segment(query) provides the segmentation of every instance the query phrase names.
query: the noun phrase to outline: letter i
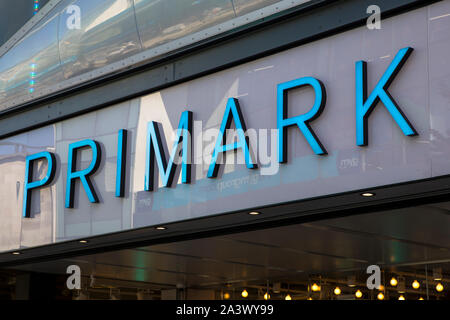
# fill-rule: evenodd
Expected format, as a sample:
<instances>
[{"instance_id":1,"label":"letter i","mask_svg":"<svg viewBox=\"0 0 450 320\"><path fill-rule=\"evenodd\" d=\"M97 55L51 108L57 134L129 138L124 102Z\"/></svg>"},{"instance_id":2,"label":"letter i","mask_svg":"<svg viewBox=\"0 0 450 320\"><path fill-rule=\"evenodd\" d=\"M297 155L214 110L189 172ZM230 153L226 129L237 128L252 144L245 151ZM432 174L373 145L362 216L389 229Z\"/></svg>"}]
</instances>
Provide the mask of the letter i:
<instances>
[{"instance_id":1,"label":"letter i","mask_svg":"<svg viewBox=\"0 0 450 320\"><path fill-rule=\"evenodd\" d=\"M127 138L128 132L124 129L120 129L118 132L118 139L117 160L116 183L116 194L115 192L116 197L124 197L126 172Z\"/></svg>"}]
</instances>

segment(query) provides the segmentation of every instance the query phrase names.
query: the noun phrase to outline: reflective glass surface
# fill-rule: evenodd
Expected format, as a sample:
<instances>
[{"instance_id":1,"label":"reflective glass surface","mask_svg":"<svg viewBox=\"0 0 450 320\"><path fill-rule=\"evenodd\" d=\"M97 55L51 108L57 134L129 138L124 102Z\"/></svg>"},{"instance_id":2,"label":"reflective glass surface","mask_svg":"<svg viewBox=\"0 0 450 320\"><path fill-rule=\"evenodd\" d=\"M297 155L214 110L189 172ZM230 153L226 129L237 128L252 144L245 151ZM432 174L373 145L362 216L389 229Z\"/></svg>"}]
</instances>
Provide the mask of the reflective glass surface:
<instances>
[{"instance_id":1,"label":"reflective glass surface","mask_svg":"<svg viewBox=\"0 0 450 320\"><path fill-rule=\"evenodd\" d=\"M59 47L64 76L67 79L77 75L91 71L128 57L140 51L141 47L136 27L133 4L132 0L78 0L70 3L68 7L60 13L59 36ZM67 9L74 5L80 7L80 28L73 27L70 20L73 13Z\"/></svg>"},{"instance_id":2,"label":"reflective glass surface","mask_svg":"<svg viewBox=\"0 0 450 320\"><path fill-rule=\"evenodd\" d=\"M233 26L221 27L190 38L186 36L214 27L251 11L260 9L277 1L253 1L210 0L62 0L22 39L12 48L0 58L0 109L5 109L69 87L95 77L119 70L142 59L137 54L153 48L160 48L149 54L152 58L233 28ZM134 61L123 62L132 56ZM171 43L170 47L159 47ZM173 41L183 39L179 44ZM92 73L99 70L98 74Z\"/></svg>"},{"instance_id":3,"label":"reflective glass surface","mask_svg":"<svg viewBox=\"0 0 450 320\"><path fill-rule=\"evenodd\" d=\"M40 92L49 86L57 83L62 80L62 76L60 66L58 43L58 26L59 16L54 13L49 18L38 23L26 36L4 55L0 59L0 105L8 100L24 98L30 94Z\"/></svg>"}]
</instances>

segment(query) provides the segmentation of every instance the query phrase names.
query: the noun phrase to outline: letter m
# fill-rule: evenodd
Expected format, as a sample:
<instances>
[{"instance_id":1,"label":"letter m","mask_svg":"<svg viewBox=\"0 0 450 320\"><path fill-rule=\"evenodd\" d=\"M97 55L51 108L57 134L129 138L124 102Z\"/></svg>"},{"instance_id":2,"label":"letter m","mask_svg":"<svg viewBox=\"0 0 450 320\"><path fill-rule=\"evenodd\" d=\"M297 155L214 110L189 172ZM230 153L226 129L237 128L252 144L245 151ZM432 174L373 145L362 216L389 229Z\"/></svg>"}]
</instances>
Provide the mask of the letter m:
<instances>
[{"instance_id":1,"label":"letter m","mask_svg":"<svg viewBox=\"0 0 450 320\"><path fill-rule=\"evenodd\" d=\"M147 191L154 191L155 178L154 174L155 170L155 159L158 166L163 187L171 187L175 174L177 165L176 161L179 157L179 149L181 143L182 161L182 183L190 183L191 177L192 149L191 137L192 137L192 111L184 111L181 115L172 152L168 161L165 153L165 149L162 143L162 138L158 123L153 121L148 123L147 132L147 145L146 152L145 175L145 185L144 189Z\"/></svg>"}]
</instances>

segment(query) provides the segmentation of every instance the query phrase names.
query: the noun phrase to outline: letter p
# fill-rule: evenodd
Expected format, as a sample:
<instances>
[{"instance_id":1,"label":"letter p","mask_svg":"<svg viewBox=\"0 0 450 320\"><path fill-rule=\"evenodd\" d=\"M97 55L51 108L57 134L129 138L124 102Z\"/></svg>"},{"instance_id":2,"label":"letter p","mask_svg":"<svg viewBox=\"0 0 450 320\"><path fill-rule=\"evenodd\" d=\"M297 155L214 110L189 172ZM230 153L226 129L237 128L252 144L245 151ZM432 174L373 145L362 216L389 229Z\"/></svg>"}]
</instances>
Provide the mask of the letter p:
<instances>
[{"instance_id":1,"label":"letter p","mask_svg":"<svg viewBox=\"0 0 450 320\"><path fill-rule=\"evenodd\" d=\"M45 151L36 154L30 155L26 157L25 180L24 190L23 207L23 217L28 218L30 217L31 197L31 193L33 189L39 188L47 185L51 183L55 175L55 168L56 170L55 161L55 154ZM47 172L44 178L40 180L36 181L32 181L33 177L33 162L39 159L47 159Z\"/></svg>"}]
</instances>

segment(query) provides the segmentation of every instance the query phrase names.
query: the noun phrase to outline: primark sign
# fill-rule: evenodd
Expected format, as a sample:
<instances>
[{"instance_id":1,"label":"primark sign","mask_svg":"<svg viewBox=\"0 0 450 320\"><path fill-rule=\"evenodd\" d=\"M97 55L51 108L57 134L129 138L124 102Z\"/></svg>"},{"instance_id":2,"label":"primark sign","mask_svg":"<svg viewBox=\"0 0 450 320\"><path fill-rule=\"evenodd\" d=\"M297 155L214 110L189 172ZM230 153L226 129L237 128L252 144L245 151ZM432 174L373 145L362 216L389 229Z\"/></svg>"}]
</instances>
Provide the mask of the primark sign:
<instances>
[{"instance_id":1,"label":"primark sign","mask_svg":"<svg viewBox=\"0 0 450 320\"><path fill-rule=\"evenodd\" d=\"M327 88L321 80L313 76L307 76L280 83L276 86L276 103L273 107L273 115L276 119L275 152L277 165L289 162L287 155L289 147L288 130L295 130L304 137L315 155L319 157L327 157L327 136L317 136L314 129L314 121L319 118L327 106ZM192 184L192 166L198 158L193 156L193 146L198 136L195 131L196 112L185 110L180 113L178 127L175 131L175 142L169 153L164 138L164 131L158 121L148 121L146 130L145 167L145 175L134 178L141 182L146 192L157 192L158 178L162 187L171 187L179 172L182 184ZM418 134L413 125L406 116L408 109L407 105L400 107L388 90L413 51L412 47L405 47L397 52L372 91L368 89L368 63L364 61L356 61L354 70L355 92L354 103L347 108L355 108L354 130L356 134L354 146L357 149L368 145L368 119L377 105L384 106L403 134L407 136L414 136ZM258 161L255 155L255 142L258 138L246 126L245 110L237 97L228 97L223 115L212 145L205 179L220 179L219 169L224 162L226 153L239 151L243 156L243 163L250 170L258 170ZM99 195L93 183L93 175L99 170L102 157L102 149L99 142L94 139L86 139L68 144L67 171L58 178L66 180L64 206L69 209L74 208L75 189L77 180L90 203L99 203ZM44 151L26 156L23 201L23 217L31 218L31 201L34 192L55 182L56 176L57 157L54 152ZM129 131L121 128L117 133L117 159L115 171L115 196L120 198L125 196L125 184L127 180L127 168ZM306 114L288 115L289 94L292 90L305 87L311 88L315 96L313 105ZM89 165L82 169L77 166L81 151L86 149L92 151ZM46 171L38 178L32 173L37 161L47 162Z\"/></svg>"}]
</instances>

